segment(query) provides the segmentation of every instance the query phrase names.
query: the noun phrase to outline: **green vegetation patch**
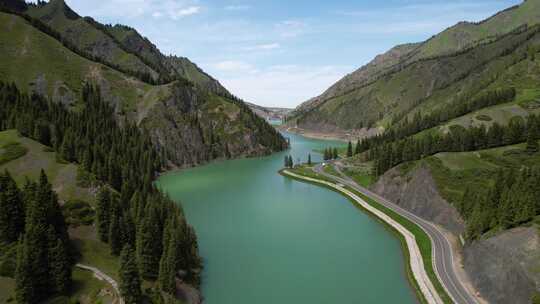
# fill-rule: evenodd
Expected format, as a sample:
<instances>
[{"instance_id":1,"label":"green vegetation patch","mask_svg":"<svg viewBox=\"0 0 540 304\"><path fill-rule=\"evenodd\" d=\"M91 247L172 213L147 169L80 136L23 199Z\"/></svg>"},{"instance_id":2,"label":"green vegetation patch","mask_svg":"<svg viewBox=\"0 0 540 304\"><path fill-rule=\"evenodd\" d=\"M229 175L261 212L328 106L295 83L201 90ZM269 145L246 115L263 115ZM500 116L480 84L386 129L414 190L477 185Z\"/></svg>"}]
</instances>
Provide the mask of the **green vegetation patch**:
<instances>
[{"instance_id":1,"label":"green vegetation patch","mask_svg":"<svg viewBox=\"0 0 540 304\"><path fill-rule=\"evenodd\" d=\"M488 115L482 114L481 115L477 115L476 118L477 120L484 121L490 121L494 120Z\"/></svg>"},{"instance_id":2,"label":"green vegetation patch","mask_svg":"<svg viewBox=\"0 0 540 304\"><path fill-rule=\"evenodd\" d=\"M80 200L71 200L67 202L62 206L62 211L67 223L72 226L89 225L93 223L95 215L95 211L91 208L90 204L84 201Z\"/></svg>"},{"instance_id":3,"label":"green vegetation patch","mask_svg":"<svg viewBox=\"0 0 540 304\"><path fill-rule=\"evenodd\" d=\"M15 280L11 278L5 277L0 276L0 303L15 303Z\"/></svg>"}]
</instances>

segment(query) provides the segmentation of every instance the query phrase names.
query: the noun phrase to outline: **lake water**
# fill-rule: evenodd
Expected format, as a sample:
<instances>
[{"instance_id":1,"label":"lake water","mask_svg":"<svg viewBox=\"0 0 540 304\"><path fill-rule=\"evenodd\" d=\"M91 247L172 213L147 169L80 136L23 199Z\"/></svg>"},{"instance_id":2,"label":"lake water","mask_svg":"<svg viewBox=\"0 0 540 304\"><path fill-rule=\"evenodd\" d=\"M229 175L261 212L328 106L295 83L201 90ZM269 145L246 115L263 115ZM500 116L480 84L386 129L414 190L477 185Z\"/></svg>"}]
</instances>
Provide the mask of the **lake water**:
<instances>
[{"instance_id":1,"label":"lake water","mask_svg":"<svg viewBox=\"0 0 540 304\"><path fill-rule=\"evenodd\" d=\"M321 155L312 151L344 143L309 139L297 135L284 133L291 140L291 150L266 157L217 162L206 166L170 173L161 177L157 183L175 200L181 202L190 223L195 227L199 240L200 252L204 260L203 282L202 289L206 304L326 304L417 303L415 295L407 282L402 251L398 239L379 222L359 210L340 194L321 187L292 180L276 173L283 165L285 155L292 155L295 162L299 159L305 162L310 152L314 161L321 161Z\"/></svg>"}]
</instances>

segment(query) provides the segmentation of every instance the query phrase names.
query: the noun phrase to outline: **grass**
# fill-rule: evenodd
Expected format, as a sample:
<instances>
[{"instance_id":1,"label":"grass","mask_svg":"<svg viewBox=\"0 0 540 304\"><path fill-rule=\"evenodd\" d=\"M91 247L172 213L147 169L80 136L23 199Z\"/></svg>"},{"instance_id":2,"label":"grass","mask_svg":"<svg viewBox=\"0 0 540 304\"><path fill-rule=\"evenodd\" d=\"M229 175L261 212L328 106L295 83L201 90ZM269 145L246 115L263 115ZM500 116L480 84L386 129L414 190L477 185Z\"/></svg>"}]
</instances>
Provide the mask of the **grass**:
<instances>
[{"instance_id":1,"label":"grass","mask_svg":"<svg viewBox=\"0 0 540 304\"><path fill-rule=\"evenodd\" d=\"M4 132L0 132L0 166L11 161L19 158L23 156L28 152L27 148L23 146L15 140L18 138L18 133L14 130Z\"/></svg>"},{"instance_id":2,"label":"grass","mask_svg":"<svg viewBox=\"0 0 540 304\"><path fill-rule=\"evenodd\" d=\"M358 161L354 158L347 162L348 166L344 167L342 170L343 173L353 179L357 183L362 186L367 188L373 184L376 180L371 173L373 169L373 162L364 162Z\"/></svg>"},{"instance_id":3,"label":"grass","mask_svg":"<svg viewBox=\"0 0 540 304\"><path fill-rule=\"evenodd\" d=\"M4 277L0 277L0 304L4 303L8 303L8 300L12 299L13 301L10 303L15 303L14 299L15 293L14 295L15 287L15 280L11 278Z\"/></svg>"},{"instance_id":4,"label":"grass","mask_svg":"<svg viewBox=\"0 0 540 304\"><path fill-rule=\"evenodd\" d=\"M323 167L323 171L328 174L336 176L340 176L340 175L335 169L333 165L324 165Z\"/></svg>"},{"instance_id":5,"label":"grass","mask_svg":"<svg viewBox=\"0 0 540 304\"><path fill-rule=\"evenodd\" d=\"M143 83L98 63L86 59L70 51L56 40L33 27L20 17L0 12L0 24L2 24L2 31L0 31L0 51L4 60L0 61L0 79L9 82L14 82L21 90L26 91L33 87L41 87L46 94L53 97L59 94L61 85L62 84L68 87L76 98L80 95L84 81L97 82L105 81L111 89L110 93L113 97L117 97L122 105L131 110L135 108L133 103L153 87ZM22 66L26 67L24 69L18 68Z\"/></svg>"},{"instance_id":6,"label":"grass","mask_svg":"<svg viewBox=\"0 0 540 304\"><path fill-rule=\"evenodd\" d=\"M36 180L39 176L41 169L45 171L55 191L59 194L59 198L63 201L76 200L82 200L91 203L95 203L95 198L89 188L84 188L77 185L77 171L78 166L76 164L59 162L56 157L56 153L52 152L50 148L28 138L20 136L16 130L8 130L0 132L0 147L5 145L16 146L19 153L17 158L13 157L7 162L0 163L0 171L8 170L11 174L19 186L23 185L26 179ZM21 154L24 149L25 153ZM1 156L5 155L2 152Z\"/></svg>"},{"instance_id":7,"label":"grass","mask_svg":"<svg viewBox=\"0 0 540 304\"><path fill-rule=\"evenodd\" d=\"M439 281L433 268L432 259L432 254L431 241L428 235L418 226L402 216L378 203L378 202L348 187L344 187L348 190L365 200L368 204L386 214L400 224L414 235L422 256L425 269L429 277L444 303L453 303L444 288ZM416 281L412 275L409 262L407 262L407 268L408 278L418 295L421 302L426 304L426 301L421 292ZM310 168L303 168L300 170L295 169L293 170L289 170L297 174L322 180L333 183L335 182L328 179L324 179L312 172L312 173L302 174ZM381 220L386 226L396 233L401 242L406 261L409 260L408 252L404 237L390 226ZM326 184L317 183L317 185L321 185L335 191L340 192L333 188L325 185ZM360 208L369 213L370 212L361 207ZM352 198L347 196L348 199L352 201ZM310 181L301 180L308 183ZM358 206L356 202L354 206ZM296 177L288 176L294 178Z\"/></svg>"},{"instance_id":8,"label":"grass","mask_svg":"<svg viewBox=\"0 0 540 304\"><path fill-rule=\"evenodd\" d=\"M90 236L85 234L73 236L72 232L72 241L79 252L81 256L77 263L79 263L95 267L99 269L117 281L118 279L119 259L110 253L110 249L108 245ZM89 229L89 226L79 228L85 233L90 233L92 232L83 231Z\"/></svg>"},{"instance_id":9,"label":"grass","mask_svg":"<svg viewBox=\"0 0 540 304\"><path fill-rule=\"evenodd\" d=\"M428 166L434 178L441 196L448 202L453 203L460 201L467 187L487 190L493 183L496 177L496 174L499 169L519 169L524 166L531 167L540 164L540 153L529 154L524 151L526 144L522 144L512 145L478 151L466 152L455 152L439 153L435 155L419 161L411 162L400 165L398 168L414 168L419 165L424 164Z\"/></svg>"}]
</instances>

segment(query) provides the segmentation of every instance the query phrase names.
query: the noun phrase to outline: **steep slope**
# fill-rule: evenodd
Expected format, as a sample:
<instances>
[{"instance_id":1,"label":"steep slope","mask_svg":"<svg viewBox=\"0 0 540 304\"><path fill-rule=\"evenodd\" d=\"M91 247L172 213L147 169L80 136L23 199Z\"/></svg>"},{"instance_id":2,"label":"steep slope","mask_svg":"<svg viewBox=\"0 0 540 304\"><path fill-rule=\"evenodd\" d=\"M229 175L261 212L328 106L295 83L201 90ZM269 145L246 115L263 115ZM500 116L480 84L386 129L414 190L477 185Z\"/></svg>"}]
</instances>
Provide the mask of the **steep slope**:
<instances>
[{"instance_id":1,"label":"steep slope","mask_svg":"<svg viewBox=\"0 0 540 304\"><path fill-rule=\"evenodd\" d=\"M202 70L194 63L187 58L174 56L166 56L159 51L159 49L146 38L141 35L133 28L122 25L117 25L113 26L103 26L104 30L111 34L125 49L135 54L137 54L157 69L160 74L168 75L170 77L175 77L179 76L192 82L204 89L220 95L230 95L230 93L216 80Z\"/></svg>"},{"instance_id":2,"label":"steep slope","mask_svg":"<svg viewBox=\"0 0 540 304\"><path fill-rule=\"evenodd\" d=\"M139 58L134 54L130 53L125 50L111 37L102 31L91 22L92 20L82 18L67 5L64 0L53 0L45 4L39 5L31 5L26 12L29 15L40 20L60 33L63 38L79 48L104 61L118 66L123 70L136 72L142 74L148 74L153 78L158 78L157 72L147 65Z\"/></svg>"},{"instance_id":3,"label":"steep slope","mask_svg":"<svg viewBox=\"0 0 540 304\"><path fill-rule=\"evenodd\" d=\"M375 58L375 60L339 81L320 96L308 101L297 108L290 123L304 129L348 130L359 129L363 127L388 126L393 117L404 111L409 111L449 85L467 83L466 76L494 59L490 54L481 52L498 52L496 48L508 48L513 42L508 33L523 31L525 25L531 26L540 22L540 0L529 0L520 5L501 12L480 23L472 23L462 22L450 28L422 43L402 45L394 48L388 52ZM459 91L442 91L438 100L448 101ZM466 93L473 94L478 93L478 89ZM467 56L478 56L468 61ZM492 71L489 78L497 76ZM362 115L367 112L373 115ZM443 66L449 65L450 69Z\"/></svg>"},{"instance_id":4,"label":"steep slope","mask_svg":"<svg viewBox=\"0 0 540 304\"><path fill-rule=\"evenodd\" d=\"M61 102L74 108L85 106L80 103L81 88L86 82L99 85L103 98L114 105L118 116L134 120L142 127L152 128L153 142L169 151L167 155L172 164L179 166L189 166L216 158L251 156L264 154L283 149L286 143L279 134L262 120L257 118L243 103L216 95L183 81L176 81L166 85L154 86L140 81L112 68L85 58L69 50L54 38L38 30L21 17L5 13L0 13L0 49L5 59L0 64L0 80L14 82L21 89L49 96L56 102Z\"/></svg>"}]
</instances>

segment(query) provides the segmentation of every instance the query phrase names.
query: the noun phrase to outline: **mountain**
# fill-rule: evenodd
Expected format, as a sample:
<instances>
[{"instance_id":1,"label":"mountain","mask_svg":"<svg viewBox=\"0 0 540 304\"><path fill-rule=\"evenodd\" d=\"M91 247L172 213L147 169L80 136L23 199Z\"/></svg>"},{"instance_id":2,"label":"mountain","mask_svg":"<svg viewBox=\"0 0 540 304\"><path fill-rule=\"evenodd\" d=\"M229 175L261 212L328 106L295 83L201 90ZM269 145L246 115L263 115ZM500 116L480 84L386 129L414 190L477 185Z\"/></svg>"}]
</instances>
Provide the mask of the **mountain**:
<instances>
[{"instance_id":1,"label":"mountain","mask_svg":"<svg viewBox=\"0 0 540 304\"><path fill-rule=\"evenodd\" d=\"M540 0L528 0L478 23L461 22L424 42L397 46L338 82L321 95L299 106L287 119L287 127L297 132L348 135L359 140L352 156L334 162L342 165L345 174L408 211L440 226L462 244L455 250L456 264L467 274L461 279L488 303L533 303L540 298L538 265L540 250L538 233L540 212L540 149Z\"/></svg>"},{"instance_id":2,"label":"mountain","mask_svg":"<svg viewBox=\"0 0 540 304\"><path fill-rule=\"evenodd\" d=\"M186 58L164 55L148 40L129 27L103 25L88 17L82 18L62 0L54 0L36 5L23 5L21 1L2 1L0 47L4 59L0 65L0 80L14 83L24 91L41 94L76 110L83 106L80 95L86 83L99 86L102 98L114 106L118 119L127 118L149 132L154 145L163 150L170 165L183 167L200 164L213 159L262 155L281 150L287 145L282 136L264 121L253 113L245 103L232 95L215 80Z\"/></svg>"},{"instance_id":3,"label":"mountain","mask_svg":"<svg viewBox=\"0 0 540 304\"><path fill-rule=\"evenodd\" d=\"M282 121L293 109L286 108L272 107L267 107L261 106L251 103L246 103L254 113L267 120L278 120Z\"/></svg>"},{"instance_id":4,"label":"mountain","mask_svg":"<svg viewBox=\"0 0 540 304\"><path fill-rule=\"evenodd\" d=\"M515 42L520 44L520 50L511 52L515 56L534 43L527 39L516 40L526 28L531 29L540 21L540 0L530 0L501 12L479 23L461 22L423 42L397 46L384 54L378 56L371 62L343 78L320 95L299 106L289 118L289 125L308 130L347 131L362 136L367 128L378 128L380 132L409 114L418 111L430 111L434 107L439 107L456 98L480 94L486 87L500 79L512 78L502 76L512 64L503 63L506 50L514 47ZM532 84L522 83L516 79L515 84L518 88L518 95L526 95L526 90L534 88ZM536 76L534 71L527 71L525 75L514 75L518 77ZM475 86L470 83L479 83L478 78L482 79L483 86Z\"/></svg>"}]
</instances>

